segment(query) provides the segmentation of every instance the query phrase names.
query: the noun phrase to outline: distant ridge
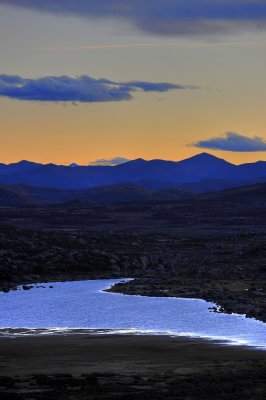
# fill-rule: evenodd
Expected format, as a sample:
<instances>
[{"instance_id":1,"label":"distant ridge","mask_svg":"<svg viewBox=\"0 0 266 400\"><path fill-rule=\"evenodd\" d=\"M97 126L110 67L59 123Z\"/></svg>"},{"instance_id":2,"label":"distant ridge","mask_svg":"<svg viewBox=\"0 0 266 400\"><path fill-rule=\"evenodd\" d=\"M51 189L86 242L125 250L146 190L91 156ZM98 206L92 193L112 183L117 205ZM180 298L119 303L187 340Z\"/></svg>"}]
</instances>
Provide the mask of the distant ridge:
<instances>
[{"instance_id":1,"label":"distant ridge","mask_svg":"<svg viewBox=\"0 0 266 400\"><path fill-rule=\"evenodd\" d=\"M60 189L40 187L24 185L0 185L0 206L22 206L43 205L69 203L77 202L84 203L116 203L135 202L168 201L174 201L187 198L191 198L194 194L188 191L175 189L169 189L153 191L134 184L128 183L108 186L104 186L88 189L79 190L67 189Z\"/></svg>"},{"instance_id":2,"label":"distant ridge","mask_svg":"<svg viewBox=\"0 0 266 400\"><path fill-rule=\"evenodd\" d=\"M10 164L0 164L0 184L16 184L64 189L73 189L78 190L106 185L115 185L127 183L131 183L150 190L156 190L173 188L181 190L190 190L201 192L235 187L262 182L266 182L266 162L262 161L240 165L235 165L208 153L201 153L181 161L167 161L158 159L147 161L140 158L114 166L83 166L73 163L68 166L61 165L36 163L25 160Z\"/></svg>"},{"instance_id":3,"label":"distant ridge","mask_svg":"<svg viewBox=\"0 0 266 400\"><path fill-rule=\"evenodd\" d=\"M73 205L93 203L107 204L118 203L135 203L139 202L146 203L165 203L163 202L189 201L189 199L209 201L214 200L220 202L231 202L234 204L244 205L254 207L266 205L266 183L257 184L222 190L217 186L215 191L200 194L192 191L173 188L169 188L157 190L147 189L135 184L130 183L123 184L104 186L88 189L77 190L69 189L60 189L21 185L4 185L0 184L0 207L28 207L46 205L61 205L65 204Z\"/></svg>"}]
</instances>

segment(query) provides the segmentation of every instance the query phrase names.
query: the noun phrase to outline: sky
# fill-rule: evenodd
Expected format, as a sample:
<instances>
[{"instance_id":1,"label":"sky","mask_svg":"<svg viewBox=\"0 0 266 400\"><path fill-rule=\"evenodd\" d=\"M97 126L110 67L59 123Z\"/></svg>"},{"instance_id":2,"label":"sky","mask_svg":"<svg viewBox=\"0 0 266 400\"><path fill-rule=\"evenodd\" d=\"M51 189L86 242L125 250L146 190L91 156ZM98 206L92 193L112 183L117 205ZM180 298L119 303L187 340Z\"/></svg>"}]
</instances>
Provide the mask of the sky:
<instances>
[{"instance_id":1,"label":"sky","mask_svg":"<svg viewBox=\"0 0 266 400\"><path fill-rule=\"evenodd\" d=\"M135 158L177 160L205 151L237 164L266 159L266 127L265 123L266 93L265 73L266 59L266 0L104 0L100 2L86 0L0 0L0 162L10 163L25 159L46 163L69 164L73 162L83 164L104 162L116 163Z\"/></svg>"}]
</instances>

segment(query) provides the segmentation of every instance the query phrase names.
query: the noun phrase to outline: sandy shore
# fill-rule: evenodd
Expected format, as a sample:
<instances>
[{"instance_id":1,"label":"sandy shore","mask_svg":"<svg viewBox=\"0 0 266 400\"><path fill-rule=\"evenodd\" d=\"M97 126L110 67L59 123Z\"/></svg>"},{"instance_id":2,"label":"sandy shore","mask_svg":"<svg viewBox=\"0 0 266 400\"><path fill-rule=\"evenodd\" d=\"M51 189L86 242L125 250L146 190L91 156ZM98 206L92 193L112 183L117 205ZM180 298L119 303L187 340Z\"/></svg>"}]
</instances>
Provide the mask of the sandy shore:
<instances>
[{"instance_id":1,"label":"sandy shore","mask_svg":"<svg viewBox=\"0 0 266 400\"><path fill-rule=\"evenodd\" d=\"M205 341L161 336L77 335L68 335L64 336L48 336L1 338L0 343L0 393L1 399L107 399L115 398L157 399L232 399L236 398L247 399L264 399L266 392L266 351L234 346L225 346ZM134 397L130 397L133 392L139 394Z\"/></svg>"}]
</instances>

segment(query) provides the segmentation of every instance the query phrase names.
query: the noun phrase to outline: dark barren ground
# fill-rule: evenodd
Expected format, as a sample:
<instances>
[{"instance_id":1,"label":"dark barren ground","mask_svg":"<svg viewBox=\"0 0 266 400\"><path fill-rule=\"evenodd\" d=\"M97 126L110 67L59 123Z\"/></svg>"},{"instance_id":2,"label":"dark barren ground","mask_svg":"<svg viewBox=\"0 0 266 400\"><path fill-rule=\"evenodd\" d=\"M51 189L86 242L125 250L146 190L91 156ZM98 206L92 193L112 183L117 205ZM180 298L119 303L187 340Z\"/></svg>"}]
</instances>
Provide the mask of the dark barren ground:
<instances>
[{"instance_id":1,"label":"dark barren ground","mask_svg":"<svg viewBox=\"0 0 266 400\"><path fill-rule=\"evenodd\" d=\"M102 205L75 203L54 206L0 207L0 287L6 291L22 283L58 280L136 276L136 281L116 286L114 290L126 293L165 296L196 297L215 301L225 312L237 312L266 321L266 202L264 193L245 193L241 192L227 195L209 196L175 202ZM262 351L252 351L240 348L228 348L200 342L173 340L169 338L126 338L60 338L0 339L1 376L10 376L2 379L1 399L125 399L264 399L266 395L265 381L266 352ZM85 344L94 343L94 359L88 365L83 363L86 352L77 352L73 362L73 350ZM56 375L55 366L61 365L52 350L56 341L60 352L66 353L65 367L60 369L61 373L74 375ZM108 360L104 368L98 357ZM81 365L83 369L77 372L74 366ZM28 375L23 384L21 375ZM37 363L33 369L30 359ZM137 352L137 360L132 356ZM169 356L172 351L175 357Z\"/></svg>"},{"instance_id":2,"label":"dark barren ground","mask_svg":"<svg viewBox=\"0 0 266 400\"><path fill-rule=\"evenodd\" d=\"M265 352L236 347L227 347L207 342L178 338L141 336L105 336L71 335L69 336L29 337L13 339L4 338L0 342L1 361L0 366L0 395L2 400L48 400L125 399L130 400L185 399L216 400L239 399L244 400L259 399L264 400L266 391L266 357Z\"/></svg>"}]
</instances>

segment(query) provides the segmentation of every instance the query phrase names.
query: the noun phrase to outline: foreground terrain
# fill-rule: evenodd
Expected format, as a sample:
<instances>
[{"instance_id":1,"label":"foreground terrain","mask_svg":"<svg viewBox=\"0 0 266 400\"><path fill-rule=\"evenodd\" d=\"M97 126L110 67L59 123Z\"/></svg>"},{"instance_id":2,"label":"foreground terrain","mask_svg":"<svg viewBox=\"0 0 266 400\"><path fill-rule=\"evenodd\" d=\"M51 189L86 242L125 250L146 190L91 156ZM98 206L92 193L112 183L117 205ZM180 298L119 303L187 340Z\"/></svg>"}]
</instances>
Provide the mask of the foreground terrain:
<instances>
[{"instance_id":1,"label":"foreground terrain","mask_svg":"<svg viewBox=\"0 0 266 400\"><path fill-rule=\"evenodd\" d=\"M152 202L104 205L75 202L50 206L0 207L0 288L4 291L15 289L17 285L34 282L121 277L135 277L134 281L118 285L111 290L124 293L159 296L171 296L201 298L212 301L221 307L220 311L242 313L266 322L266 187L258 186L172 202ZM134 337L78 337L0 338L0 385L1 399L7 400L102 399L227 399L265 399L265 375L266 359L265 352L232 347L217 346L204 342L166 338Z\"/></svg>"},{"instance_id":2,"label":"foreground terrain","mask_svg":"<svg viewBox=\"0 0 266 400\"><path fill-rule=\"evenodd\" d=\"M175 202L155 202L103 205L84 203L70 203L53 206L0 207L0 280L0 289L8 290L22 283L71 279L86 279L120 277L133 277L138 279L125 285L117 285L114 290L125 293L161 296L194 297L214 301L223 311L240 313L266 322L266 185L255 186L210 194L198 199L188 199Z\"/></svg>"},{"instance_id":3,"label":"foreground terrain","mask_svg":"<svg viewBox=\"0 0 266 400\"><path fill-rule=\"evenodd\" d=\"M212 343L179 338L140 336L111 336L70 335L64 336L5 338L0 339L0 395L2 400L28 400L113 399L181 399L219 400L238 399L245 400L265 398L266 388L266 355L264 351L249 350L241 347L226 347Z\"/></svg>"}]
</instances>

